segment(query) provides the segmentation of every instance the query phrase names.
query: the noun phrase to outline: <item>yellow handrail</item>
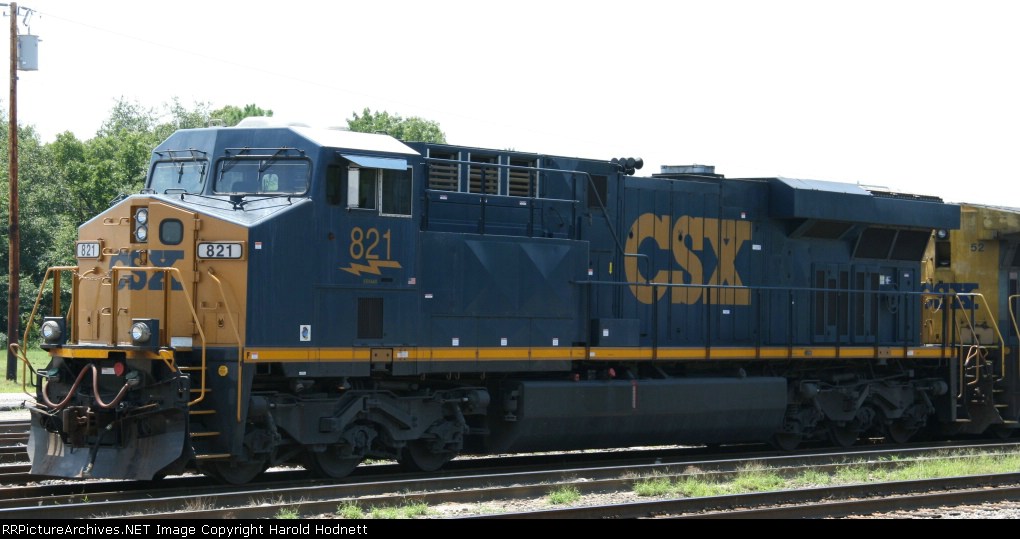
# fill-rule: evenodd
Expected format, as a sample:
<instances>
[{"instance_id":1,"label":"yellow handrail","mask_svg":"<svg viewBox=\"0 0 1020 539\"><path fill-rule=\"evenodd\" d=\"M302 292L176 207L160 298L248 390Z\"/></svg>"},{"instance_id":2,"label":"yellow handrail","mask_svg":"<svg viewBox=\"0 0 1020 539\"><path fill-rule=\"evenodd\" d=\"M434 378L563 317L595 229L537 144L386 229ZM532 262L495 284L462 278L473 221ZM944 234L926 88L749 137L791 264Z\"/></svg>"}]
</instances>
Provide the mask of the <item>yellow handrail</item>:
<instances>
[{"instance_id":1,"label":"yellow handrail","mask_svg":"<svg viewBox=\"0 0 1020 539\"><path fill-rule=\"evenodd\" d=\"M967 313L968 309L962 303L961 297L966 297L979 298L982 307L988 316L988 320L997 320L992 314L982 293L970 292L972 293L954 293L952 296L963 314L967 326L970 330L973 343L966 359L960 362L960 392L959 396L962 398L963 394L965 375L965 366L967 361L976 358L975 365L975 381L980 378L981 363L983 359L980 355L981 348L978 336L973 322ZM996 323L993 323L992 326L995 333L998 338L1000 349L1005 353L1005 341ZM1005 378L1005 359L1000 360L1000 379Z\"/></svg>"},{"instance_id":2,"label":"yellow handrail","mask_svg":"<svg viewBox=\"0 0 1020 539\"><path fill-rule=\"evenodd\" d=\"M1013 308L1013 304L1016 299L1020 297L1020 295L1010 295L1007 300L1007 307L1009 311L1015 334L1015 335L1020 336L1020 327L1018 327L1018 324L1015 311Z\"/></svg>"},{"instance_id":3,"label":"yellow handrail","mask_svg":"<svg viewBox=\"0 0 1020 539\"><path fill-rule=\"evenodd\" d=\"M241 340L235 319L226 297L222 283L215 274L214 269L210 267L207 269L207 273L216 284L218 288L226 310L237 344L238 362L237 381L237 396L242 395L243 346ZM241 423L242 411L242 399L237 398L237 421Z\"/></svg>"},{"instance_id":4,"label":"yellow handrail","mask_svg":"<svg viewBox=\"0 0 1020 539\"><path fill-rule=\"evenodd\" d=\"M78 278L77 271L79 266L58 266L48 268L40 285L36 300L26 325L24 334L21 343L27 343L32 325L38 310L45 289L45 285L47 281L54 272L67 271L73 272L74 278L72 287L73 291L77 284ZM25 394L34 397L27 389L28 371L31 367L27 354L18 343L10 343L9 349L22 363L22 389ZM59 283L55 280L54 295L60 295ZM74 296L72 292L72 303L70 308L73 308Z\"/></svg>"},{"instance_id":5,"label":"yellow handrail","mask_svg":"<svg viewBox=\"0 0 1020 539\"><path fill-rule=\"evenodd\" d=\"M203 400L207 392L206 367L206 340L201 322L195 310L191 296L186 286L181 286L186 298L187 304L195 322L195 326L201 339L201 387L198 397L188 403L189 408ZM111 271L113 279L113 288L114 308L117 294L117 272L122 270L137 271L159 271L164 272L164 286L168 288L172 286L172 282L166 273L173 272L182 284L186 282L182 277L180 270L175 267L154 267L112 266ZM112 334L116 344L116 314L112 321L114 330ZM166 320L168 327L170 320Z\"/></svg>"}]
</instances>

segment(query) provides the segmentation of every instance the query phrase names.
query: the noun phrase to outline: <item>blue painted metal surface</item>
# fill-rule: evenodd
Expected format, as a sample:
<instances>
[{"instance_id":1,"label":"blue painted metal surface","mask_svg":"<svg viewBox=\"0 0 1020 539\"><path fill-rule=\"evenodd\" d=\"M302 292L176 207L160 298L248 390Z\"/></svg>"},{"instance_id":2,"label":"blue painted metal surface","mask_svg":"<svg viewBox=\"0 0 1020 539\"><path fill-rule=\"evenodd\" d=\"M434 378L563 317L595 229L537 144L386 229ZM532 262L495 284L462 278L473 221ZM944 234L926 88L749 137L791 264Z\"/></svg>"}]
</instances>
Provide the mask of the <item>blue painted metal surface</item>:
<instances>
[{"instance_id":1,"label":"blue painted metal surface","mask_svg":"<svg viewBox=\"0 0 1020 539\"><path fill-rule=\"evenodd\" d=\"M737 180L683 173L648 178L625 176L610 162L434 144L382 142L361 147L322 146L321 142L355 139L305 137L300 129L212 129L181 132L156 149L197 148L215 162L244 148L290 148L314 163L309 197L211 203L200 197L170 193L160 196L202 206L202 212L250 227L248 346L333 347L547 346L553 341L580 345L613 342L660 346L801 345L836 341L863 344L916 342L917 322L914 307L900 309L882 294L919 291L919 256L913 256L932 228L953 228L959 225L959 208L927 197L891 196L848 184L779 178ZM348 168L361 168L361 178L381 178L355 209L348 200ZM411 204L393 215L383 210L396 185L406 190ZM605 321L626 334L604 339L594 321ZM406 168L411 180L392 184L376 169L401 174ZM443 189L429 183L440 168L447 174ZM300 340L298 327L312 326L311 339Z\"/></svg>"}]
</instances>

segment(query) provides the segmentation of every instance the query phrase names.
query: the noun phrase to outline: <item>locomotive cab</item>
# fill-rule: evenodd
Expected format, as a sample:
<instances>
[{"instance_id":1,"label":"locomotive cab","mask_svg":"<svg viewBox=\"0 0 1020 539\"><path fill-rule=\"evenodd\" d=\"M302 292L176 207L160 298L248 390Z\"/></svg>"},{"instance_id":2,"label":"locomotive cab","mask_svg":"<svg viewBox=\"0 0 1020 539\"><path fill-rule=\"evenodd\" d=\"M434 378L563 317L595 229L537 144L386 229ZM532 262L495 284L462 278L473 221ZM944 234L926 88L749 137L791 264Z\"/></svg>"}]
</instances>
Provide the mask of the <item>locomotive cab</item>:
<instances>
[{"instance_id":1,"label":"locomotive cab","mask_svg":"<svg viewBox=\"0 0 1020 539\"><path fill-rule=\"evenodd\" d=\"M302 283L315 282L316 265L303 243L318 232L314 226L294 226L298 222L311 223L318 214L312 202L335 196L333 178L340 165L357 179L357 164L336 152L361 155L362 164L389 166L414 152L390 137L298 128L216 128L178 132L155 150L143 192L120 201L79 228L76 267L55 269L52 275L70 274L72 306L64 315L58 303L42 324L43 346L53 359L39 374L30 447L34 473L53 476L149 479L193 466L234 481L266 466L270 460L263 447L244 442L250 400L237 396L246 394L258 367L259 352L244 354L252 343L279 343L284 333L296 347L311 341L310 326L291 313L299 307L271 294L292 289L305 305L314 303ZM364 168L363 181L352 184L351 194L362 190L359 208L375 207L373 187L388 194L396 191L387 177L372 186L369 176L375 168ZM386 266L386 258L378 262L378 239L371 228L360 253L372 264ZM395 209L380 195L385 210L409 213L410 183ZM287 236L282 236L280 222L287 222ZM61 279L54 277L59 301ZM396 254L397 245L387 245L389 254Z\"/></svg>"}]
</instances>

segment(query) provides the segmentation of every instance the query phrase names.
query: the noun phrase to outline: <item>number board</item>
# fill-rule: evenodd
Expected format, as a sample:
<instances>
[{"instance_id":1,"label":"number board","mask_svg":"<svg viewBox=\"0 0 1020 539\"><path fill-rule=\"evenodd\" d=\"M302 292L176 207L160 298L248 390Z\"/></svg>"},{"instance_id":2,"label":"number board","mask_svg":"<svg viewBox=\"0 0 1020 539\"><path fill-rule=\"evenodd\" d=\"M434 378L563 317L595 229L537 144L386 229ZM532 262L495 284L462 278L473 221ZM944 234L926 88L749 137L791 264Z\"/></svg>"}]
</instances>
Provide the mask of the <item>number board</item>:
<instances>
[{"instance_id":1,"label":"number board","mask_svg":"<svg viewBox=\"0 0 1020 539\"><path fill-rule=\"evenodd\" d=\"M241 259L243 254L243 248L241 243L215 242L199 242L197 248L197 257L200 259Z\"/></svg>"},{"instance_id":2,"label":"number board","mask_svg":"<svg viewBox=\"0 0 1020 539\"><path fill-rule=\"evenodd\" d=\"M80 259L98 259L101 253L100 242L96 241L87 241L85 242L78 242L76 245L76 257Z\"/></svg>"}]
</instances>

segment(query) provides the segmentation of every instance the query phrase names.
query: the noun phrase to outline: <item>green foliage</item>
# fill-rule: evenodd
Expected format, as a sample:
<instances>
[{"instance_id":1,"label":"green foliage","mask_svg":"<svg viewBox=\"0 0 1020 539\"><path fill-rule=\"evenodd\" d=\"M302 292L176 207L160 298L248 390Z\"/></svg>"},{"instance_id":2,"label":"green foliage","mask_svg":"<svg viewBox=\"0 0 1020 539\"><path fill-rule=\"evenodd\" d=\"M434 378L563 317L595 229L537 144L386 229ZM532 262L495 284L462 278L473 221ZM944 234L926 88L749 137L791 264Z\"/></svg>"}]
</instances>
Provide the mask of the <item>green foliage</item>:
<instances>
[{"instance_id":1,"label":"green foliage","mask_svg":"<svg viewBox=\"0 0 1020 539\"><path fill-rule=\"evenodd\" d=\"M434 513L424 502L409 502L404 505L388 507L372 507L368 516L373 519L406 519L426 517ZM353 516L355 511L361 511L355 504L352 509L348 509L349 513ZM363 518L358 516L344 517L347 518ZM342 509L349 506L343 506Z\"/></svg>"},{"instance_id":2,"label":"green foliage","mask_svg":"<svg viewBox=\"0 0 1020 539\"><path fill-rule=\"evenodd\" d=\"M363 519L365 515L361 508L355 502L348 502L339 506L337 510L337 515L344 519Z\"/></svg>"},{"instance_id":3,"label":"green foliage","mask_svg":"<svg viewBox=\"0 0 1020 539\"><path fill-rule=\"evenodd\" d=\"M264 116L273 117L273 110L263 109L254 104L247 104L243 109L236 106L230 105L215 110L210 114L210 118L223 121L226 126L235 126L243 119L249 117Z\"/></svg>"},{"instance_id":4,"label":"green foliage","mask_svg":"<svg viewBox=\"0 0 1020 539\"><path fill-rule=\"evenodd\" d=\"M1020 467L1020 451L987 454L974 451L963 451L935 457L911 459L891 459L886 461L887 465L876 465L868 463L848 462L833 471L810 469L791 475L783 475L780 471L758 466L743 469L732 475L713 478L698 474L671 477L658 475L636 481L633 486L634 494L647 497L703 497L720 495L837 485L917 480L945 477L956 477L1011 472Z\"/></svg>"},{"instance_id":5,"label":"green foliage","mask_svg":"<svg viewBox=\"0 0 1020 539\"><path fill-rule=\"evenodd\" d=\"M693 498L694 497L705 497L718 495L724 492L722 487L710 481L694 477L686 477L676 482L673 486L673 491L677 496Z\"/></svg>"},{"instance_id":6,"label":"green foliage","mask_svg":"<svg viewBox=\"0 0 1020 539\"><path fill-rule=\"evenodd\" d=\"M578 489L573 486L564 486L554 490L547 495L547 500L550 504L559 505L573 503L580 499L581 495Z\"/></svg>"},{"instance_id":7,"label":"green foliage","mask_svg":"<svg viewBox=\"0 0 1020 539\"><path fill-rule=\"evenodd\" d=\"M19 361L16 368L16 380L12 381L4 379L4 377L0 376L0 393L21 393L23 389L23 371L27 374L29 383L25 384L27 391L34 395L35 390L34 385L35 381L31 372L23 368L22 363ZM34 369L38 370L46 368L49 365L50 357L48 353L40 349L32 349L27 352L27 356ZM3 361L6 366L6 336L3 336L4 348Z\"/></svg>"},{"instance_id":8,"label":"green foliage","mask_svg":"<svg viewBox=\"0 0 1020 539\"><path fill-rule=\"evenodd\" d=\"M633 491L639 496L648 497L657 497L669 495L673 490L673 483L668 477L658 476L636 482L633 487Z\"/></svg>"},{"instance_id":9,"label":"green foliage","mask_svg":"<svg viewBox=\"0 0 1020 539\"><path fill-rule=\"evenodd\" d=\"M296 508L289 507L285 507L280 509L275 516L276 519L299 519L299 513Z\"/></svg>"},{"instance_id":10,"label":"green foliage","mask_svg":"<svg viewBox=\"0 0 1020 539\"><path fill-rule=\"evenodd\" d=\"M371 133L381 133L390 135L400 140L442 143L446 143L446 138L438 123L418 117L403 118L399 115L392 115L387 112L383 111L373 113L369 108L365 108L360 116L357 112L353 112L353 118L347 119L348 127L351 131Z\"/></svg>"},{"instance_id":11,"label":"green foliage","mask_svg":"<svg viewBox=\"0 0 1020 539\"><path fill-rule=\"evenodd\" d=\"M778 490L784 487L787 480L775 472L760 470L755 470L741 473L733 479L731 487L735 492L764 492Z\"/></svg>"}]
</instances>

